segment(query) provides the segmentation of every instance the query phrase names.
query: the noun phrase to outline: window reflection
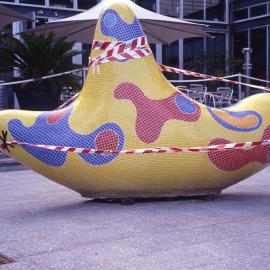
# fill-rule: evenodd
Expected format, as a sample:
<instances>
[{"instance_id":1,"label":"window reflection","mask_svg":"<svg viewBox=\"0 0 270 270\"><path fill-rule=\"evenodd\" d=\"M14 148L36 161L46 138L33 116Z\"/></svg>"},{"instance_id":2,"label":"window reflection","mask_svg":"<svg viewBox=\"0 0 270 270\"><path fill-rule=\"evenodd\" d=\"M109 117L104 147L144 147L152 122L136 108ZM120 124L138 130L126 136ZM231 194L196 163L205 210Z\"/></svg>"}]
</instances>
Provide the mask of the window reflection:
<instances>
[{"instance_id":1,"label":"window reflection","mask_svg":"<svg viewBox=\"0 0 270 270\"><path fill-rule=\"evenodd\" d=\"M206 38L206 53L204 57L204 61L205 69L207 73L212 74L216 76L223 76L225 75L226 57L225 59L226 45L226 38L225 34L221 33L210 33L216 38Z\"/></svg>"},{"instance_id":2,"label":"window reflection","mask_svg":"<svg viewBox=\"0 0 270 270\"><path fill-rule=\"evenodd\" d=\"M242 10L237 10L233 12L233 16L235 21L240 20L247 19L248 17L248 9L240 9Z\"/></svg>"},{"instance_id":3,"label":"window reflection","mask_svg":"<svg viewBox=\"0 0 270 270\"><path fill-rule=\"evenodd\" d=\"M261 16L267 14L267 4L262 5L256 6L250 8L250 16L252 17Z\"/></svg>"},{"instance_id":4,"label":"window reflection","mask_svg":"<svg viewBox=\"0 0 270 270\"><path fill-rule=\"evenodd\" d=\"M89 9L97 4L97 0L85 1L87 0L79 0L77 1L78 5L78 8L81 9Z\"/></svg>"},{"instance_id":5,"label":"window reflection","mask_svg":"<svg viewBox=\"0 0 270 270\"><path fill-rule=\"evenodd\" d=\"M48 19L46 18L36 18L36 19L35 23L36 27L44 24L48 22Z\"/></svg>"},{"instance_id":6,"label":"window reflection","mask_svg":"<svg viewBox=\"0 0 270 270\"><path fill-rule=\"evenodd\" d=\"M160 3L160 10L161 14L172 17L176 17L179 18L180 16L180 1L178 0L161 0Z\"/></svg>"},{"instance_id":7,"label":"window reflection","mask_svg":"<svg viewBox=\"0 0 270 270\"><path fill-rule=\"evenodd\" d=\"M82 44L82 62L83 66L87 67L89 63L89 57L91 49L91 45L89 44Z\"/></svg>"},{"instance_id":8,"label":"window reflection","mask_svg":"<svg viewBox=\"0 0 270 270\"><path fill-rule=\"evenodd\" d=\"M166 65L173 67L178 67L179 65L179 43L177 40L169 45L163 45L162 48L162 62L165 66ZM164 73L167 78L170 79L178 79L178 75L177 74L167 73L166 74Z\"/></svg>"},{"instance_id":9,"label":"window reflection","mask_svg":"<svg viewBox=\"0 0 270 270\"><path fill-rule=\"evenodd\" d=\"M266 40L267 34L267 29L268 28L264 27L263 28L259 28L251 30L250 35L251 33L251 48L253 49L252 56L252 62L253 66L252 71L252 75L259 78L264 79L266 79L266 73L267 67L266 69L267 64L266 59L267 51L267 38Z\"/></svg>"},{"instance_id":10,"label":"window reflection","mask_svg":"<svg viewBox=\"0 0 270 270\"><path fill-rule=\"evenodd\" d=\"M63 8L73 8L73 0L50 0L50 5L53 6Z\"/></svg>"},{"instance_id":11,"label":"window reflection","mask_svg":"<svg viewBox=\"0 0 270 270\"><path fill-rule=\"evenodd\" d=\"M5 26L2 30L0 36L0 44L2 45L6 45L8 44L8 40L11 36L12 38L12 24L9 24Z\"/></svg>"},{"instance_id":12,"label":"window reflection","mask_svg":"<svg viewBox=\"0 0 270 270\"><path fill-rule=\"evenodd\" d=\"M206 20L213 21L220 21L224 22L225 20L225 1L217 0L206 0Z\"/></svg>"},{"instance_id":13,"label":"window reflection","mask_svg":"<svg viewBox=\"0 0 270 270\"><path fill-rule=\"evenodd\" d=\"M136 4L142 7L151 11L157 12L156 11L156 0L136 0L136 2L135 0ZM168 2L170 1L165 1ZM162 3L162 0L161 1Z\"/></svg>"},{"instance_id":14,"label":"window reflection","mask_svg":"<svg viewBox=\"0 0 270 270\"><path fill-rule=\"evenodd\" d=\"M156 58L156 44L150 44L150 47L153 54L154 58Z\"/></svg>"},{"instance_id":15,"label":"window reflection","mask_svg":"<svg viewBox=\"0 0 270 270\"><path fill-rule=\"evenodd\" d=\"M233 68L235 74L244 71L242 70L243 58L242 49L248 47L248 33L247 31L244 31L240 32L236 32L234 35L234 57L235 58L231 59L231 64Z\"/></svg>"},{"instance_id":16,"label":"window reflection","mask_svg":"<svg viewBox=\"0 0 270 270\"><path fill-rule=\"evenodd\" d=\"M184 68L188 70L193 70L199 72L206 72L210 74L220 76L224 75L225 71L226 62L226 58L225 54L226 50L225 46L226 42L226 37L224 33L210 33L216 38L206 38L206 42L204 42L204 38L192 38L184 40Z\"/></svg>"},{"instance_id":17,"label":"window reflection","mask_svg":"<svg viewBox=\"0 0 270 270\"><path fill-rule=\"evenodd\" d=\"M184 68L188 70L191 70L199 72L203 72L204 68L203 69L203 64L204 46L203 38L190 38L184 40Z\"/></svg>"},{"instance_id":18,"label":"window reflection","mask_svg":"<svg viewBox=\"0 0 270 270\"><path fill-rule=\"evenodd\" d=\"M41 5L45 5L45 0L20 0L20 3L27 4Z\"/></svg>"},{"instance_id":19,"label":"window reflection","mask_svg":"<svg viewBox=\"0 0 270 270\"><path fill-rule=\"evenodd\" d=\"M183 0L184 2L184 17L185 19L189 19L204 20L204 0Z\"/></svg>"}]
</instances>

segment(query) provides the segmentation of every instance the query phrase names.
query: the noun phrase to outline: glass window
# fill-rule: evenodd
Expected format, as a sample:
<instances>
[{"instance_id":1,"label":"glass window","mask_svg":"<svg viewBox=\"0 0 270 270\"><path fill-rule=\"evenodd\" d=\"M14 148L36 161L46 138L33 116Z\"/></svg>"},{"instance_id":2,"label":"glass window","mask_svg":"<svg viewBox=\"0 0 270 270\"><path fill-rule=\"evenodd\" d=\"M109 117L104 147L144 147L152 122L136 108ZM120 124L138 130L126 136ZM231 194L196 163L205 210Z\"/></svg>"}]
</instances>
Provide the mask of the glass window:
<instances>
[{"instance_id":1,"label":"glass window","mask_svg":"<svg viewBox=\"0 0 270 270\"><path fill-rule=\"evenodd\" d=\"M206 53L204 57L204 61L205 67L207 73L210 74L217 76L222 76L225 74L226 58L226 38L225 34L221 33L210 33L216 38L206 38Z\"/></svg>"},{"instance_id":2,"label":"glass window","mask_svg":"<svg viewBox=\"0 0 270 270\"><path fill-rule=\"evenodd\" d=\"M180 1L178 0L161 0L160 3L160 13L164 15L172 17L176 17L179 18L180 16Z\"/></svg>"},{"instance_id":3,"label":"glass window","mask_svg":"<svg viewBox=\"0 0 270 270\"><path fill-rule=\"evenodd\" d=\"M246 19L248 18L248 9L240 9L242 10L237 10L233 12L234 21L236 21Z\"/></svg>"},{"instance_id":4,"label":"glass window","mask_svg":"<svg viewBox=\"0 0 270 270\"><path fill-rule=\"evenodd\" d=\"M35 23L36 27L40 25L42 25L48 22L48 19L46 18L36 18L36 19Z\"/></svg>"},{"instance_id":5,"label":"glass window","mask_svg":"<svg viewBox=\"0 0 270 270\"><path fill-rule=\"evenodd\" d=\"M178 67L179 65L179 43L177 40L169 45L162 45L162 63L165 65L173 67ZM176 74L168 73L164 73L167 78L170 79L178 79L178 75Z\"/></svg>"},{"instance_id":6,"label":"glass window","mask_svg":"<svg viewBox=\"0 0 270 270\"><path fill-rule=\"evenodd\" d=\"M220 21L224 22L225 20L225 9L226 9L225 5L225 1L210 0L206 0L206 20L215 21Z\"/></svg>"},{"instance_id":7,"label":"glass window","mask_svg":"<svg viewBox=\"0 0 270 270\"><path fill-rule=\"evenodd\" d=\"M73 0L50 0L50 6L58 7L63 8L73 8Z\"/></svg>"},{"instance_id":8,"label":"glass window","mask_svg":"<svg viewBox=\"0 0 270 270\"><path fill-rule=\"evenodd\" d=\"M156 44L150 44L150 47L154 57L156 60Z\"/></svg>"},{"instance_id":9,"label":"glass window","mask_svg":"<svg viewBox=\"0 0 270 270\"><path fill-rule=\"evenodd\" d=\"M188 70L191 70L199 72L203 72L204 70L203 66L204 66L203 60L204 54L204 45L203 38L190 38L184 40L184 68Z\"/></svg>"},{"instance_id":10,"label":"glass window","mask_svg":"<svg viewBox=\"0 0 270 270\"><path fill-rule=\"evenodd\" d=\"M8 38L12 37L12 24L7 24L9 25L5 25L0 35L0 44L3 45L7 45L8 43Z\"/></svg>"},{"instance_id":11,"label":"glass window","mask_svg":"<svg viewBox=\"0 0 270 270\"><path fill-rule=\"evenodd\" d=\"M45 5L45 0L21 0L18 2L25 4L42 5Z\"/></svg>"},{"instance_id":12,"label":"glass window","mask_svg":"<svg viewBox=\"0 0 270 270\"><path fill-rule=\"evenodd\" d=\"M23 28L24 30L29 29L31 29L33 26L33 22L31 21L24 21L23 24L24 27Z\"/></svg>"},{"instance_id":13,"label":"glass window","mask_svg":"<svg viewBox=\"0 0 270 270\"><path fill-rule=\"evenodd\" d=\"M253 50L251 57L252 55L252 62L253 66L252 71L252 75L259 78L264 79L266 79L267 74L266 73L266 68L267 64L266 60L267 56L267 38L266 40L267 34L267 28L265 27L263 28L259 28L251 30L251 47Z\"/></svg>"},{"instance_id":14,"label":"glass window","mask_svg":"<svg viewBox=\"0 0 270 270\"><path fill-rule=\"evenodd\" d=\"M243 60L243 56L242 49L248 47L248 32L246 31L242 31L244 32L238 32L234 33L234 48L233 59L230 60L230 63L235 73L243 72L242 68Z\"/></svg>"},{"instance_id":15,"label":"glass window","mask_svg":"<svg viewBox=\"0 0 270 270\"><path fill-rule=\"evenodd\" d=\"M77 1L78 5L78 8L81 9L89 9L97 4L97 0L85 1L87 0L79 0Z\"/></svg>"},{"instance_id":16,"label":"glass window","mask_svg":"<svg viewBox=\"0 0 270 270\"><path fill-rule=\"evenodd\" d=\"M204 20L204 0L183 0L184 6L184 17L185 19L189 19Z\"/></svg>"},{"instance_id":17,"label":"glass window","mask_svg":"<svg viewBox=\"0 0 270 270\"><path fill-rule=\"evenodd\" d=\"M136 4L144 8L155 12L156 10L156 0L137 0L133 2L136 2ZM162 1L164 0L161 0L160 6L162 6ZM173 0L170 0L166 2L172 1Z\"/></svg>"},{"instance_id":18,"label":"glass window","mask_svg":"<svg viewBox=\"0 0 270 270\"><path fill-rule=\"evenodd\" d=\"M89 58L91 49L91 45L89 44L82 44L82 62L83 66L87 67L89 63Z\"/></svg>"},{"instance_id":19,"label":"glass window","mask_svg":"<svg viewBox=\"0 0 270 270\"><path fill-rule=\"evenodd\" d=\"M250 15L251 17L255 17L267 14L267 4L263 4L265 5L261 5L255 6L250 8Z\"/></svg>"}]
</instances>

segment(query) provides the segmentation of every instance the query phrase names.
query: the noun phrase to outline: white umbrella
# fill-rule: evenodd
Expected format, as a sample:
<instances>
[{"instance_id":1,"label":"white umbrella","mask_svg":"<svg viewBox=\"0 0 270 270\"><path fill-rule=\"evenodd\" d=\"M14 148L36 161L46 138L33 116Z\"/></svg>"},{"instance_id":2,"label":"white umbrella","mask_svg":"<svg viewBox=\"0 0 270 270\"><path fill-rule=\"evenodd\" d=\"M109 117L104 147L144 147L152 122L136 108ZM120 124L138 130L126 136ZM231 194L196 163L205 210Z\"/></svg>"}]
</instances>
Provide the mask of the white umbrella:
<instances>
[{"instance_id":1,"label":"white umbrella","mask_svg":"<svg viewBox=\"0 0 270 270\"><path fill-rule=\"evenodd\" d=\"M189 22L166 16L153 12L152 12L137 5L133 2L129 0L104 0L90 9L77 15L56 21L50 22L44 25L38 27L32 30L33 32L46 34L54 30L57 36L67 36L67 40L72 41L76 41L84 43L92 43L96 24L99 16L103 9L114 1L119 2L123 2L129 5L139 20L146 35L149 43L170 43L181 38L186 38L204 36L212 37L203 30L204 25Z\"/></svg>"},{"instance_id":2,"label":"white umbrella","mask_svg":"<svg viewBox=\"0 0 270 270\"><path fill-rule=\"evenodd\" d=\"M22 15L19 13L2 5L0 5L0 30L1 30L7 25L11 23L16 21L27 20L32 20L26 16Z\"/></svg>"}]
</instances>

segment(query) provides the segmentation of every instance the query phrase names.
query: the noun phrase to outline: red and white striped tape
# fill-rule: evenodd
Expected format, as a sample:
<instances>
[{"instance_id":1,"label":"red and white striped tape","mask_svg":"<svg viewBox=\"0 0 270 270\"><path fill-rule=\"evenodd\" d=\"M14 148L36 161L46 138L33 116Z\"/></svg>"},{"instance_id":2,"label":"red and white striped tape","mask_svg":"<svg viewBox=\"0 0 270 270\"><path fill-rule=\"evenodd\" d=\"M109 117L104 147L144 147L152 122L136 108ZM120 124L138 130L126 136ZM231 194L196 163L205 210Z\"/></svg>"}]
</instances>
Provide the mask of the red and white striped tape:
<instances>
[{"instance_id":1,"label":"red and white striped tape","mask_svg":"<svg viewBox=\"0 0 270 270\"><path fill-rule=\"evenodd\" d=\"M89 59L89 67L94 67L103 64L111 62L117 62L125 60L136 59L142 58L152 54L151 49L146 47L146 39L144 36L126 42L124 41L119 41L115 42L94 40L92 47L92 49L97 50L104 50L104 52L94 59ZM161 71L166 72L177 74L182 74L193 77L207 79L211 79L228 83L236 85L242 85L250 87L261 90L270 92L270 87L265 87L227 79L222 77L218 77L200 73L177 68L171 67L161 64L159 64ZM79 93L73 97L56 109L63 108L74 101L78 97ZM212 93L211 96L215 96Z\"/></svg>"},{"instance_id":2,"label":"red and white striped tape","mask_svg":"<svg viewBox=\"0 0 270 270\"><path fill-rule=\"evenodd\" d=\"M142 57L148 56L152 54L151 49L146 46L146 38L143 36L138 38L133 39L126 42L124 41L117 42L99 41L94 41L93 44L92 49L97 50L101 50L104 48L106 48L103 53L101 53L98 57L89 59L89 67L95 66L111 62L118 62L126 60L144 58Z\"/></svg>"},{"instance_id":3,"label":"red and white striped tape","mask_svg":"<svg viewBox=\"0 0 270 270\"><path fill-rule=\"evenodd\" d=\"M132 50L133 50L137 48L138 47L147 45L146 44L146 37L144 36L143 36L127 41L118 41L114 42L106 41L102 41L94 40L93 42L92 49L95 50L101 50L108 51L116 47L119 47L120 45L124 45L125 49L131 48L129 49Z\"/></svg>"},{"instance_id":4,"label":"red and white striped tape","mask_svg":"<svg viewBox=\"0 0 270 270\"><path fill-rule=\"evenodd\" d=\"M55 110L59 110L64 108L71 104L72 102L76 100L80 93L76 93L75 95L66 101L55 109Z\"/></svg>"},{"instance_id":5,"label":"red and white striped tape","mask_svg":"<svg viewBox=\"0 0 270 270\"><path fill-rule=\"evenodd\" d=\"M132 59L136 59L144 57L150 55L149 53L150 49L144 52L140 53L141 50L145 49L146 41L145 37L139 37L141 38L134 39L126 42L122 41L116 42L103 41L99 41L95 40L93 44L92 48L96 50L105 50L105 52L95 59L91 59L89 66L103 64L105 63ZM160 67L163 72L168 72L176 74L182 74L193 77L207 79L211 79L237 85L239 84L241 85L250 87L265 91L270 91L270 87L267 87L250 84L245 83L214 76L209 75L191 71L170 67L160 64ZM125 46L127 46L126 54L122 52L122 51ZM99 62L98 58L103 58ZM132 50L134 52L132 55Z\"/></svg>"},{"instance_id":6,"label":"red and white striped tape","mask_svg":"<svg viewBox=\"0 0 270 270\"><path fill-rule=\"evenodd\" d=\"M97 149L83 148L64 146L58 146L38 144L34 144L23 142L14 141L10 141L5 144L9 145L17 145L24 146L41 148L43 149L64 152L71 152L79 154L106 154L104 155L111 154L149 154L153 153L157 154L166 153L191 152L202 152L223 151L237 149L249 149L254 147L270 145L270 140L259 140L261 141L232 143L199 147L191 147L187 148L185 147L181 148L175 147L166 147L150 148L140 149L118 150L101 150ZM1 144L0 148L4 149L3 144Z\"/></svg>"},{"instance_id":7,"label":"red and white striped tape","mask_svg":"<svg viewBox=\"0 0 270 270\"><path fill-rule=\"evenodd\" d=\"M94 40L92 45L92 49L95 50L109 50L120 44L124 43L123 42L119 41L114 42L106 41L102 41Z\"/></svg>"},{"instance_id":8,"label":"red and white striped tape","mask_svg":"<svg viewBox=\"0 0 270 270\"><path fill-rule=\"evenodd\" d=\"M250 84L245 83L227 79L220 77L213 76L196 72L184 70L182 69L170 67L161 64L159 65L162 71L172 73L179 74L183 74L189 76L200 78L209 79L213 79L215 80L224 82L237 85L238 84L251 87L265 91L270 91L270 87L267 87Z\"/></svg>"},{"instance_id":9,"label":"red and white striped tape","mask_svg":"<svg viewBox=\"0 0 270 270\"><path fill-rule=\"evenodd\" d=\"M90 59L89 66L90 67L94 66L111 62L118 62L133 59L139 59L152 54L151 50L148 48L139 48L141 49L137 49L130 51L119 53L114 53L110 55L112 56L107 56L101 57L101 54L98 58L92 59Z\"/></svg>"}]
</instances>

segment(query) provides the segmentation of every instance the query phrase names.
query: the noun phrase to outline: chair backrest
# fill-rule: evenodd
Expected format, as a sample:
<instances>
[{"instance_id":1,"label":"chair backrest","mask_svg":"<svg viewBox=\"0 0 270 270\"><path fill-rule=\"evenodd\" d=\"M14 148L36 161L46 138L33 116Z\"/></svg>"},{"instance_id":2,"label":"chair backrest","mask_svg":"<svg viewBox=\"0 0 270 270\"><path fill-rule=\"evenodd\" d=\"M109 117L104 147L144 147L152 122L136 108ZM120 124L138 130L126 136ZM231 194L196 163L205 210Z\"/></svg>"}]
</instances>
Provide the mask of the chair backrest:
<instances>
[{"instance_id":1,"label":"chair backrest","mask_svg":"<svg viewBox=\"0 0 270 270\"><path fill-rule=\"evenodd\" d=\"M217 89L217 94L220 94L220 97L225 99L230 100L232 98L233 90L232 88L228 87L220 87L218 88Z\"/></svg>"},{"instance_id":2,"label":"chair backrest","mask_svg":"<svg viewBox=\"0 0 270 270\"><path fill-rule=\"evenodd\" d=\"M199 84L190 84L190 92L189 97L194 98L203 99L205 95L206 89L203 85Z\"/></svg>"},{"instance_id":3,"label":"chair backrest","mask_svg":"<svg viewBox=\"0 0 270 270\"><path fill-rule=\"evenodd\" d=\"M183 86L179 85L181 86L176 86L176 89L179 91L185 91L183 92L187 93L189 89L188 90L187 86Z\"/></svg>"}]
</instances>

